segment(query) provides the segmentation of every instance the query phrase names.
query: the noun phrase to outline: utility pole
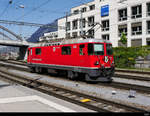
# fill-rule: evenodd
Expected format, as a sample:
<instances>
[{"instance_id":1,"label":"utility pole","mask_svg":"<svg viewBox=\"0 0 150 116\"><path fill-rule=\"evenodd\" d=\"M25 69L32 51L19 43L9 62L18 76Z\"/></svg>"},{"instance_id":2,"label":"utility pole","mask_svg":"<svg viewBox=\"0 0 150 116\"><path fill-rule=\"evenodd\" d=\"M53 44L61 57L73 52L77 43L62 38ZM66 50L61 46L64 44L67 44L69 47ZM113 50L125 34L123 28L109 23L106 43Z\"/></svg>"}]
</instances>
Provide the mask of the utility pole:
<instances>
[{"instance_id":1,"label":"utility pole","mask_svg":"<svg viewBox=\"0 0 150 116\"><path fill-rule=\"evenodd\" d=\"M67 28L68 16L68 12L66 12L66 26L65 24L66 30L65 28L66 33L66 37L67 39L68 32L68 28L67 30L68 26Z\"/></svg>"},{"instance_id":2,"label":"utility pole","mask_svg":"<svg viewBox=\"0 0 150 116\"><path fill-rule=\"evenodd\" d=\"M82 10L80 10L81 15L80 20L81 32L81 36L83 36L83 19L82 21L83 17Z\"/></svg>"}]
</instances>

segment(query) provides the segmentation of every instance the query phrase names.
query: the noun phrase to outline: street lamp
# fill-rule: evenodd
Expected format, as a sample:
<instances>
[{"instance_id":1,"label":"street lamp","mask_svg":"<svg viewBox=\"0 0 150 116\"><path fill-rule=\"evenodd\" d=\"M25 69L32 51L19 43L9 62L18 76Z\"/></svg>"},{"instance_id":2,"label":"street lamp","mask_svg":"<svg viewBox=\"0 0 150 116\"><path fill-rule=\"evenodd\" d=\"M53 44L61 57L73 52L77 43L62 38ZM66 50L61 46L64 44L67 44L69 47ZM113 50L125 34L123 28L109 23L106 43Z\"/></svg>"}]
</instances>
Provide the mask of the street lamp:
<instances>
[{"instance_id":1,"label":"street lamp","mask_svg":"<svg viewBox=\"0 0 150 116\"><path fill-rule=\"evenodd\" d=\"M9 3L10 4L12 4L12 0L10 0Z\"/></svg>"}]
</instances>

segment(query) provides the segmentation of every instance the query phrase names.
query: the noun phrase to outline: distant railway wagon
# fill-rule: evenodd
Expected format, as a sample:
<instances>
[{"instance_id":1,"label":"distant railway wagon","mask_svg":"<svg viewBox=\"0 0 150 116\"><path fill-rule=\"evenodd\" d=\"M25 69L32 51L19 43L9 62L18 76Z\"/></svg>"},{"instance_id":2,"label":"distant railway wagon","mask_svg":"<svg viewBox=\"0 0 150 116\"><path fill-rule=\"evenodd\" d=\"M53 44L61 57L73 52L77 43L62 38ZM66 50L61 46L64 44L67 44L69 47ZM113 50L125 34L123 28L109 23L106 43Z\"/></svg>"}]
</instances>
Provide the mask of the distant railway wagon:
<instances>
[{"instance_id":1,"label":"distant railway wagon","mask_svg":"<svg viewBox=\"0 0 150 116\"><path fill-rule=\"evenodd\" d=\"M52 72L56 72L59 73L64 71L67 73L67 77L71 79L79 78L80 76L79 75L81 74L85 76L85 80L88 81L112 81L112 75L113 77L115 67L114 66L114 61L113 54L112 45L110 41L105 41L101 39L74 39L70 40L65 40L61 42L51 43L47 43L43 45L28 48L28 59L27 57L28 66L31 70L31 71L35 72L40 73L44 71Z\"/></svg>"}]
</instances>

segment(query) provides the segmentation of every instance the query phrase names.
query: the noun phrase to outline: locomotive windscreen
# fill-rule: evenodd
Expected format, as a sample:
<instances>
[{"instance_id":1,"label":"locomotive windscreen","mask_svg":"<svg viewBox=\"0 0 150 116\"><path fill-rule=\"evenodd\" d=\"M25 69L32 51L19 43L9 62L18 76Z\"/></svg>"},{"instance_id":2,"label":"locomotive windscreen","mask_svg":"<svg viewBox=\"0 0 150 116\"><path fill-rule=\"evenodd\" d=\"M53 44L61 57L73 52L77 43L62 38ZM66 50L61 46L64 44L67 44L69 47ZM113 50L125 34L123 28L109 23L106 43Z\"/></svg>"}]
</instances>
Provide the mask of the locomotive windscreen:
<instances>
[{"instance_id":1,"label":"locomotive windscreen","mask_svg":"<svg viewBox=\"0 0 150 116\"><path fill-rule=\"evenodd\" d=\"M104 55L104 44L96 44L98 43L94 44L90 43L89 45L88 43L88 54L91 55Z\"/></svg>"}]
</instances>

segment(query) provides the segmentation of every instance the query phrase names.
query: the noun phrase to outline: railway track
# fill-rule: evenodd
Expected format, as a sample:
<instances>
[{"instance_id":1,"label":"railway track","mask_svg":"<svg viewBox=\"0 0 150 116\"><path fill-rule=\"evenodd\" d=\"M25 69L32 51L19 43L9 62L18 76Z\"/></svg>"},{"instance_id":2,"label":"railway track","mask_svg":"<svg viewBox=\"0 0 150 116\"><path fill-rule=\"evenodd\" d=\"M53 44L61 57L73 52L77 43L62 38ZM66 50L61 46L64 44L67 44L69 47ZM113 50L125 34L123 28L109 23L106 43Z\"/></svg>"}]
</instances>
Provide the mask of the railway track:
<instances>
[{"instance_id":1,"label":"railway track","mask_svg":"<svg viewBox=\"0 0 150 116\"><path fill-rule=\"evenodd\" d=\"M88 95L78 92L74 91L64 88L52 85L50 83L42 81L38 79L34 79L30 77L25 76L23 77L19 75L16 75L7 71L8 70L0 70L0 78L11 81L12 82L20 84L24 86L29 87L31 88L42 92L56 97L74 103L85 107L98 112L148 112L143 109L134 107L127 105L104 99L95 97L93 96Z\"/></svg>"},{"instance_id":2,"label":"railway track","mask_svg":"<svg viewBox=\"0 0 150 116\"><path fill-rule=\"evenodd\" d=\"M144 74L150 75L150 70L149 72L147 71L138 71L132 70L120 69L116 69L115 72L115 76L114 74L115 78L121 78L130 79L142 81L150 81L150 77L146 77L136 76L134 76L139 74L143 74L146 75ZM5 62L18 65L25 66L26 66L26 63L22 61L18 61L8 60L4 60L4 62ZM22 69L25 71L29 71L29 69ZM131 75L129 74L133 74L134 72L135 75ZM124 74L120 74L120 72L122 73Z\"/></svg>"},{"instance_id":3,"label":"railway track","mask_svg":"<svg viewBox=\"0 0 150 116\"><path fill-rule=\"evenodd\" d=\"M133 70L121 69L116 69L117 72L127 72L131 73L144 74L150 74L150 71L141 71Z\"/></svg>"},{"instance_id":4,"label":"railway track","mask_svg":"<svg viewBox=\"0 0 150 116\"><path fill-rule=\"evenodd\" d=\"M110 87L118 88L119 89L130 90L134 90L140 93L143 93L150 94L150 87L142 86L140 85L130 84L118 82L114 82L110 83L100 83L100 85Z\"/></svg>"},{"instance_id":5,"label":"railway track","mask_svg":"<svg viewBox=\"0 0 150 116\"><path fill-rule=\"evenodd\" d=\"M99 85L107 87L112 87L125 90L134 90L140 93L142 93L149 94L150 92L150 87L138 85L125 83L121 82L117 82L113 81L112 83L99 83ZM0 66L14 69L22 71L30 72L30 69L29 68L21 67L17 67L13 65L5 64L1 64L0 62Z\"/></svg>"}]
</instances>

